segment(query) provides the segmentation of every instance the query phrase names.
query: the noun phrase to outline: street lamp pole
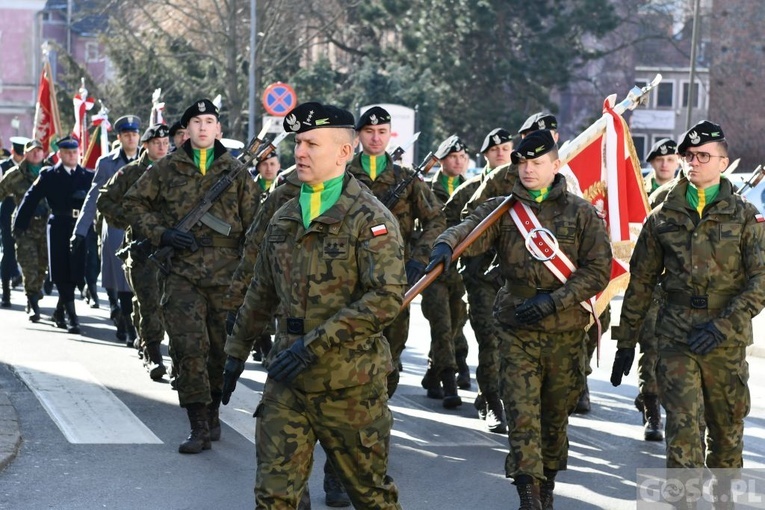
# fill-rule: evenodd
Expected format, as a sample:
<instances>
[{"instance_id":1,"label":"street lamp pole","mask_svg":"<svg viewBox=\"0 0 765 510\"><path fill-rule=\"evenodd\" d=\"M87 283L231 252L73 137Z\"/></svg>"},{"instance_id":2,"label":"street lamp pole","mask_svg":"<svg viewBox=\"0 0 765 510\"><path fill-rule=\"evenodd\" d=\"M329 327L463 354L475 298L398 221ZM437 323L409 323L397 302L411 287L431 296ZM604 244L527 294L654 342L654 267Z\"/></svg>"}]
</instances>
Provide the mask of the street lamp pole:
<instances>
[{"instance_id":1,"label":"street lamp pole","mask_svg":"<svg viewBox=\"0 0 765 510\"><path fill-rule=\"evenodd\" d=\"M257 131L256 126L256 112L257 108L256 95L256 43L257 25L256 20L257 0L250 0L250 7L251 12L250 35L249 75L249 90L248 99L249 103L248 122L248 140L252 139Z\"/></svg>"},{"instance_id":2,"label":"street lamp pole","mask_svg":"<svg viewBox=\"0 0 765 510\"><path fill-rule=\"evenodd\" d=\"M687 103L686 131L690 129L691 124L694 98L693 94L695 82L698 38L700 30L699 27L700 0L695 0L693 19L690 65L690 72Z\"/></svg>"}]
</instances>

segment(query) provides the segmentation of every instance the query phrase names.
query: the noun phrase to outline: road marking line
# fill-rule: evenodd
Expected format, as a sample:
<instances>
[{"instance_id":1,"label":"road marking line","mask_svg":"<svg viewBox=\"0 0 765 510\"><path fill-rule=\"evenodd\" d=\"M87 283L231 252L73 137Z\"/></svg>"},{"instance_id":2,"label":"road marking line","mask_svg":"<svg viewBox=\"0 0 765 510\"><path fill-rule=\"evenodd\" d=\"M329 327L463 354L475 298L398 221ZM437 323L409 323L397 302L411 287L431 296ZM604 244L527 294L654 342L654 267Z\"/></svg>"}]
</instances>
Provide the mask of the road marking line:
<instances>
[{"instance_id":1,"label":"road marking line","mask_svg":"<svg viewBox=\"0 0 765 510\"><path fill-rule=\"evenodd\" d=\"M108 389L95 379L81 363L58 361L55 362L33 362L17 365L15 369L38 399L69 442L75 444L159 444L163 443L131 410Z\"/></svg>"}]
</instances>

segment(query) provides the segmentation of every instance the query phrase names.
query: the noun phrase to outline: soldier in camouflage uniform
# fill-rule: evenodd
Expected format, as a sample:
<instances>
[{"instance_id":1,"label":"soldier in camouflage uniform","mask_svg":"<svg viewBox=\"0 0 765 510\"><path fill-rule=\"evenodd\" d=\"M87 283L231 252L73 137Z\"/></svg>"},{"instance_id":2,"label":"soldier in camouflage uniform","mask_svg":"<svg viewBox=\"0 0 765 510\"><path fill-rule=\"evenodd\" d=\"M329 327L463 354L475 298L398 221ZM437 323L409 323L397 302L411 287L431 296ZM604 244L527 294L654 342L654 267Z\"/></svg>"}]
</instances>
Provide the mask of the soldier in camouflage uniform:
<instances>
[{"instance_id":1,"label":"soldier in camouflage uniform","mask_svg":"<svg viewBox=\"0 0 765 510\"><path fill-rule=\"evenodd\" d=\"M468 256L484 253L493 246L496 250L504 283L497 296L494 306L494 314L500 326L497 330L501 363L501 390L507 416L510 451L506 460L506 476L514 479L523 509L552 508L554 483L557 472L567 468L567 418L575 407L584 378L585 330L591 316L582 304L605 288L609 281L612 255L605 225L594 207L586 201L567 192L565 179L557 174L560 163L554 139L548 130L540 130L524 138L511 156L518 169L519 179L512 191L518 207L535 215L542 227L549 229L559 244L556 259L567 256L575 267L566 280L557 277L525 241L540 238L519 230L510 214L505 214L466 250ZM437 239L427 270L451 259L453 249L475 226L502 202L503 198L495 198L482 205L461 224L448 230Z\"/></svg>"},{"instance_id":2,"label":"soldier in camouflage uniform","mask_svg":"<svg viewBox=\"0 0 765 510\"><path fill-rule=\"evenodd\" d=\"M42 292L47 266L47 245L46 228L49 210L46 202L41 202L37 206L26 233L16 238L16 257L22 269L24 290L27 296L29 312L29 320L36 323L40 320L39 301L42 297ZM5 173L0 181L0 201L9 196L13 198L16 204L20 204L23 196L39 175L45 155L41 143L36 140L30 140L25 144L24 153L24 159L15 167Z\"/></svg>"},{"instance_id":3,"label":"soldier in camouflage uniform","mask_svg":"<svg viewBox=\"0 0 765 510\"><path fill-rule=\"evenodd\" d=\"M455 266L422 292L421 311L430 324L431 342L428 369L424 379L428 397L442 399L444 408L455 408L463 403L457 392L458 384L461 389L470 389L470 374L466 359L468 351L467 339L462 331L467 320L467 307L463 299L466 289ZM436 157L440 160L441 168L432 179L431 188L441 203L445 203L454 192L465 180L464 175L468 165L468 158L466 146L457 136L451 136L441 144L436 153ZM459 367L459 374L455 382L455 374Z\"/></svg>"},{"instance_id":4,"label":"soldier in camouflage uniform","mask_svg":"<svg viewBox=\"0 0 765 510\"><path fill-rule=\"evenodd\" d=\"M635 342L658 280L666 296L656 326L659 353L658 378L661 399L667 413L666 434L667 468L742 468L744 420L750 409L746 347L752 343L752 319L765 305L765 223L757 209L735 193L732 184L720 174L728 165L728 147L721 126L703 120L686 132L677 150L690 167L669 192L665 201L646 219L630 263L631 278L623 303L620 325L611 335L618 341L611 382L617 386L630 369L634 356ZM701 401L704 405L708 439L705 460L698 432L698 411ZM722 494L729 488L717 486Z\"/></svg>"},{"instance_id":5,"label":"soldier in camouflage uniform","mask_svg":"<svg viewBox=\"0 0 765 510\"><path fill-rule=\"evenodd\" d=\"M228 237L202 224L195 225L188 233L174 227L224 174L238 170L241 164L229 154L216 137L220 130L217 107L207 99L203 99L186 108L181 123L187 127L190 137L177 151L155 163L126 193L124 209L129 223L139 232L145 233L152 244L160 247L171 246L174 250L167 275L163 274L159 283L162 294L160 302L173 358L178 361L177 387L180 405L187 409L192 434L179 447L180 453L198 453L211 447L210 441L219 439L221 430L218 412L222 393L226 313L236 305L225 295L239 260L241 243L252 221L256 205L256 195L253 181L245 169L241 170L233 183L212 206L208 212L231 227Z\"/></svg>"},{"instance_id":6,"label":"soldier in camouflage uniform","mask_svg":"<svg viewBox=\"0 0 765 510\"><path fill-rule=\"evenodd\" d=\"M164 338L165 329L162 321L157 267L148 260L148 255L154 250L144 233L136 232L128 222L126 213L123 207L123 198L127 192L149 167L167 155L169 147L168 127L163 124L155 124L145 131L140 140L143 149L142 153L137 160L123 167L101 188L97 202L97 207L110 226L125 230L125 238L120 253L124 263L125 274L134 294L132 322L139 330L140 346L145 366L152 380L160 380L167 372L163 362L160 346Z\"/></svg>"},{"instance_id":7,"label":"soldier in camouflage uniform","mask_svg":"<svg viewBox=\"0 0 765 510\"><path fill-rule=\"evenodd\" d=\"M406 271L408 284L412 285L422 276L433 241L445 228L445 218L441 209L442 205L423 180L415 178L407 187L391 209L398 221L405 245ZM391 135L390 127L391 115L382 107L372 107L359 117L356 127L362 151L353 158L348 167L348 171L371 190L378 199L384 203L398 183L410 177L413 170L396 165L386 151ZM392 371L388 378L388 394L392 397L398 384L400 358L408 336L409 326L409 308L405 308L386 329L384 334L390 345L394 362ZM414 240L415 220L418 221L421 232L418 239Z\"/></svg>"},{"instance_id":8,"label":"soldier in camouflage uniform","mask_svg":"<svg viewBox=\"0 0 765 510\"><path fill-rule=\"evenodd\" d=\"M273 349L267 358L268 376L256 413L256 509L295 508L311 470L314 445L318 439L340 476L356 508L399 509L396 485L386 474L392 416L388 408L386 376L391 369L391 352L382 332L398 313L406 286L402 238L395 217L344 168L353 153L353 114L332 106L304 102L285 117L285 129L296 131L296 172L303 183L299 197L280 208L269 224L251 283L233 332L226 342L225 403L243 369L254 339L267 328L274 313L279 325Z\"/></svg>"},{"instance_id":9,"label":"soldier in camouflage uniform","mask_svg":"<svg viewBox=\"0 0 765 510\"><path fill-rule=\"evenodd\" d=\"M2 244L2 256L0 256L0 278L2 282L2 296L0 300L0 307L11 307L11 287L15 288L20 276L15 251L15 242L12 232L12 216L17 205L12 196L8 195L0 201L0 240ZM24 155L24 148L29 139L25 137L11 137L12 151L8 155L6 150L4 158L0 163L0 177L23 161Z\"/></svg>"},{"instance_id":10,"label":"soldier in camouflage uniform","mask_svg":"<svg viewBox=\"0 0 765 510\"><path fill-rule=\"evenodd\" d=\"M476 371L476 380L479 387L479 392L474 404L480 419L485 420L489 431L497 433L506 433L506 420L499 392L499 362L497 350L497 337L495 331L495 320L492 313L493 304L501 283L498 279L498 266L493 266L494 252L490 251L473 257L462 256L460 262L462 266L461 273L467 293L469 318L478 344L478 365ZM493 169L509 163L513 145L511 133L501 128L496 128L487 135L480 150L488 162L481 174L468 180L455 191L448 200L444 208L448 227L460 223L463 209L476 190Z\"/></svg>"}]
</instances>

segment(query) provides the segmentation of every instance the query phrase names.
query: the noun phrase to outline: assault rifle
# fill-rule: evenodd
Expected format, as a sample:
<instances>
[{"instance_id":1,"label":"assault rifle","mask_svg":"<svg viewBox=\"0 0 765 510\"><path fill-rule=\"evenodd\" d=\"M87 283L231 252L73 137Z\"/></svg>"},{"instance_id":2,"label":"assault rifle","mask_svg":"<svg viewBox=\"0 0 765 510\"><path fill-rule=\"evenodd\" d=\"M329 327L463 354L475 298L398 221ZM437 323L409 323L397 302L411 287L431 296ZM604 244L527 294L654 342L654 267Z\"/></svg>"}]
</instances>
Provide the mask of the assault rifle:
<instances>
[{"instance_id":1,"label":"assault rifle","mask_svg":"<svg viewBox=\"0 0 765 510\"><path fill-rule=\"evenodd\" d=\"M416 166L413 173L398 183L388 194L383 201L383 204L391 211L405 191L409 184L421 174L425 175L439 160L434 156L433 152L429 152L420 165Z\"/></svg>"},{"instance_id":2,"label":"assault rifle","mask_svg":"<svg viewBox=\"0 0 765 510\"><path fill-rule=\"evenodd\" d=\"M265 145L258 139L266 134L262 131L248 145L242 155L241 165L237 166L234 170L223 175L201 198L195 207L184 216L173 228L182 232L188 232L196 225L200 223L204 224L223 235L229 235L231 226L218 218L210 214L209 210L228 188L234 183L240 172L245 171L253 161L262 162L290 132L285 132L280 134L271 142ZM149 260L156 264L164 275L168 275L170 271L169 264L175 250L170 246L164 246L149 256ZM193 252L198 250L199 246L195 243L188 249ZM257 154L251 150L254 146L260 149Z\"/></svg>"}]
</instances>

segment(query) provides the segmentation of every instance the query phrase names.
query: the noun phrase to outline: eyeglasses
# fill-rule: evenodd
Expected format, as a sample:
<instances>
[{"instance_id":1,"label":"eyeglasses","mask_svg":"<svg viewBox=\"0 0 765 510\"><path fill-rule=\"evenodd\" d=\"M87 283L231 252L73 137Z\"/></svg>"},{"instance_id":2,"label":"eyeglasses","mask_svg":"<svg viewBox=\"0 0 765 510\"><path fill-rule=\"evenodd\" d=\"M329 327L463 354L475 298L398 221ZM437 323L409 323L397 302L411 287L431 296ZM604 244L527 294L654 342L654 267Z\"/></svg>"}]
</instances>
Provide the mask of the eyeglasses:
<instances>
[{"instance_id":1,"label":"eyeglasses","mask_svg":"<svg viewBox=\"0 0 765 510\"><path fill-rule=\"evenodd\" d=\"M712 154L705 152L686 152L681 156L687 163L691 163L695 158L699 163L704 164L709 162L712 157L727 158L727 156L712 155Z\"/></svg>"}]
</instances>

